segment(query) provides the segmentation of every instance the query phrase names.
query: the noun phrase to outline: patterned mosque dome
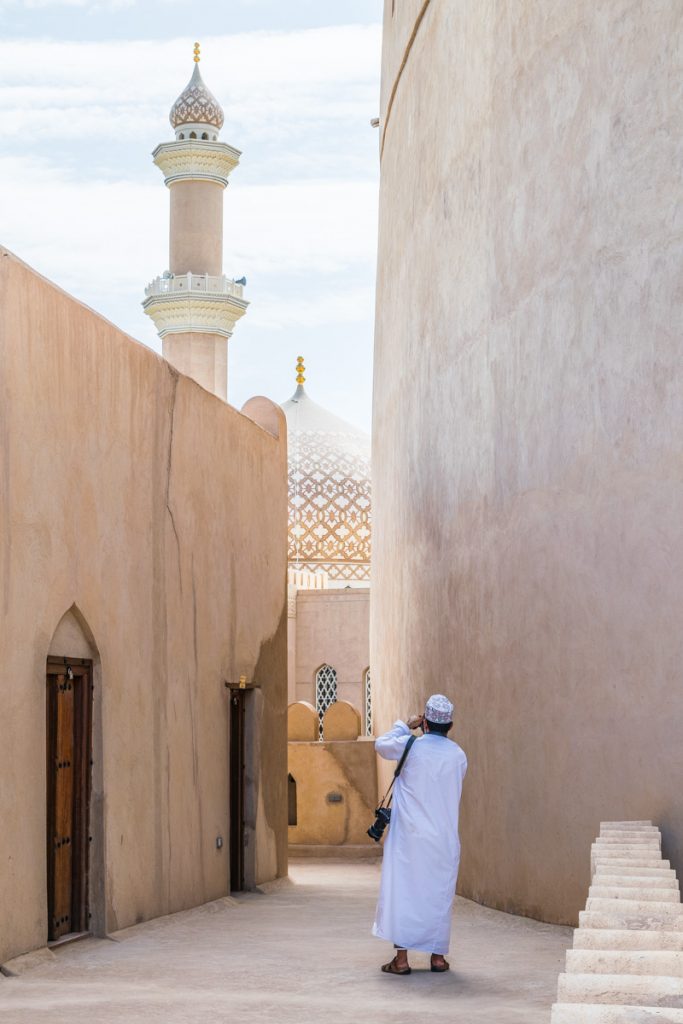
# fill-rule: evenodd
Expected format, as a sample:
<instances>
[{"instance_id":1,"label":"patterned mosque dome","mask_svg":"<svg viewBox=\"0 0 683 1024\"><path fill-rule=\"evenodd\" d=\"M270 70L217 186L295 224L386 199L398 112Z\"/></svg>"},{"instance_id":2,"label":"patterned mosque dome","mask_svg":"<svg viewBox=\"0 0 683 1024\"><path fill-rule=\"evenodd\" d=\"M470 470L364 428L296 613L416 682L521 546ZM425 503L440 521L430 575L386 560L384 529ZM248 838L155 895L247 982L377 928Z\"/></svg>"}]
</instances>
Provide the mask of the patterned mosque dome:
<instances>
[{"instance_id":1,"label":"patterned mosque dome","mask_svg":"<svg viewBox=\"0 0 683 1024\"><path fill-rule=\"evenodd\" d=\"M204 83L199 68L199 44L195 43L194 58L195 64L192 76L188 84L172 106L169 116L170 123L174 129L186 124L206 124L219 129L224 125L224 112L218 101Z\"/></svg>"},{"instance_id":2,"label":"patterned mosque dome","mask_svg":"<svg viewBox=\"0 0 683 1024\"><path fill-rule=\"evenodd\" d=\"M299 357L297 368L297 388L291 399L282 405L288 428L289 488L289 563L291 568L327 572L331 586L368 585L370 580L371 518L370 438L366 433L334 415L310 399L304 389L303 358Z\"/></svg>"}]
</instances>

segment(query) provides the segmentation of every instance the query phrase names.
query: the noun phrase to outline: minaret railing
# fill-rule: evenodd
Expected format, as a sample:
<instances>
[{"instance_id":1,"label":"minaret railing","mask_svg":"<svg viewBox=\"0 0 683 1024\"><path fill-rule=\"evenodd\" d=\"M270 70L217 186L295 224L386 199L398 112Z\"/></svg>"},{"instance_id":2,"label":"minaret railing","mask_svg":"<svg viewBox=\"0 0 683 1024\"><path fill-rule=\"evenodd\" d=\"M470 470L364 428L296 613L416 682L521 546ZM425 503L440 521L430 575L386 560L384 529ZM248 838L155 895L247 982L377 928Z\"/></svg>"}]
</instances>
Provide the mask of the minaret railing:
<instances>
[{"instance_id":1,"label":"minaret railing","mask_svg":"<svg viewBox=\"0 0 683 1024\"><path fill-rule=\"evenodd\" d=\"M169 294L182 292L187 293L207 293L221 295L228 295L242 299L244 290L242 285L225 275L217 276L188 273L181 275L160 276L151 281L144 291L146 296Z\"/></svg>"}]
</instances>

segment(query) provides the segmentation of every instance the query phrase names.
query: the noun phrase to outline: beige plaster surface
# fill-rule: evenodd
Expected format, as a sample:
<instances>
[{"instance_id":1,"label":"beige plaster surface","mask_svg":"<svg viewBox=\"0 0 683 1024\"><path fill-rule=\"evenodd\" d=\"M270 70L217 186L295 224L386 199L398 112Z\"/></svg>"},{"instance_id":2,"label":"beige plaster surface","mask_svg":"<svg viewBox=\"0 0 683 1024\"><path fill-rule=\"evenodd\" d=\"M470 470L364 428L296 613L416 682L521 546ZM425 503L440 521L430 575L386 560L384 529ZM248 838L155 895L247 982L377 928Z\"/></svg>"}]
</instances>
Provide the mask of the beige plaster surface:
<instances>
[{"instance_id":1,"label":"beige plaster surface","mask_svg":"<svg viewBox=\"0 0 683 1024\"><path fill-rule=\"evenodd\" d=\"M319 716L314 706L307 702L301 701L289 705L287 712L287 732L288 740L301 741L314 741L318 739L319 729Z\"/></svg>"},{"instance_id":2,"label":"beige plaster surface","mask_svg":"<svg viewBox=\"0 0 683 1024\"><path fill-rule=\"evenodd\" d=\"M337 700L326 709L323 718L323 736L326 741L354 741L361 735L361 717L357 708L349 702L344 700Z\"/></svg>"},{"instance_id":3,"label":"beige plaster surface","mask_svg":"<svg viewBox=\"0 0 683 1024\"><path fill-rule=\"evenodd\" d=\"M369 632L370 588L299 591L296 596L295 656L296 670L296 700L305 700L315 704L315 676L321 665L327 663L337 671L338 700L347 700L361 710L363 703L363 675L369 664Z\"/></svg>"},{"instance_id":4,"label":"beige plaster surface","mask_svg":"<svg viewBox=\"0 0 683 1024\"><path fill-rule=\"evenodd\" d=\"M228 694L225 685L245 676L250 690L248 860L256 881L286 873L286 430L278 438L204 389L0 249L0 660L3 666L3 737L0 746L0 962L45 944L47 935L46 873L45 672L47 652L93 657L95 663L94 794L94 926L110 930L219 897L229 891Z\"/></svg>"},{"instance_id":5,"label":"beige plaster surface","mask_svg":"<svg viewBox=\"0 0 683 1024\"><path fill-rule=\"evenodd\" d=\"M374 812L377 802L377 771L374 744L369 740L323 742L288 742L288 772L296 781L297 799L297 825L288 828L290 846L298 844L331 846L348 844L375 845L367 835L367 829L374 820ZM339 802L331 802L329 798L331 794L342 798Z\"/></svg>"},{"instance_id":6,"label":"beige plaster surface","mask_svg":"<svg viewBox=\"0 0 683 1024\"><path fill-rule=\"evenodd\" d=\"M174 274L183 275L189 273L216 276L222 275L223 237L223 205L224 187L218 183L199 180L175 181L170 187L170 224L169 269Z\"/></svg>"},{"instance_id":7,"label":"beige plaster surface","mask_svg":"<svg viewBox=\"0 0 683 1024\"><path fill-rule=\"evenodd\" d=\"M662 827L664 856L683 869L683 746L679 741L683 706L683 529L682 215L680 170L683 163L682 5L625 0L555 4L490 0L468 5L430 0L408 54L408 18L421 4L386 4L382 95L386 104L403 64L384 138L381 181L374 394L372 663L377 731L419 707L431 690L443 690L457 701L455 736L470 758L462 809L461 891L486 903L553 921L575 922L589 884L588 848L601 818L650 818Z\"/></svg>"},{"instance_id":8,"label":"beige plaster surface","mask_svg":"<svg viewBox=\"0 0 683 1024\"><path fill-rule=\"evenodd\" d=\"M0 1021L15 1024L111 1024L125 1020L127 1024L207 1024L218 1021L299 1024L302 1018L339 1024L397 1024L424 1019L442 1024L547 1024L569 930L504 915L458 899L455 906L451 973L441 976L428 972L426 954L413 955L414 972L407 978L387 977L377 968L393 955L389 944L370 935L379 883L378 863L304 863L292 866L292 885L286 884L267 895L248 894L235 901L228 899L131 929L114 937L120 941L90 940L59 949L54 963L0 983Z\"/></svg>"},{"instance_id":9,"label":"beige plaster surface","mask_svg":"<svg viewBox=\"0 0 683 1024\"><path fill-rule=\"evenodd\" d=\"M162 350L164 358L183 374L191 377L209 392L227 401L228 343L228 339L219 335L202 332L180 332L166 335L162 340Z\"/></svg>"}]
</instances>

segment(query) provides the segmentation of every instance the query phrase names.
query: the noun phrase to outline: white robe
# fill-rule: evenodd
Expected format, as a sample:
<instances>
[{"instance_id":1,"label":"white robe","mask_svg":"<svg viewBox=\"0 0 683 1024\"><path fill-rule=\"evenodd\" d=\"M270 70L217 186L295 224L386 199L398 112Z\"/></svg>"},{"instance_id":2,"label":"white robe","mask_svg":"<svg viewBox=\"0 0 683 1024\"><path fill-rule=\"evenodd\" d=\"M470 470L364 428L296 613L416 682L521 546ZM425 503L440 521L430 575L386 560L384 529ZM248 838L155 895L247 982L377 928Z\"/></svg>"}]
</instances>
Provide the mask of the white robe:
<instances>
[{"instance_id":1,"label":"white robe","mask_svg":"<svg viewBox=\"0 0 683 1024\"><path fill-rule=\"evenodd\" d=\"M408 949L444 954L449 950L452 910L460 857L460 844L458 830L459 806L463 781L467 768L467 759L462 749L447 737L427 732L413 743L393 791L391 824L385 837L380 892L372 934ZM376 740L375 749L384 759L399 760L411 733L406 724L398 720L390 731Z\"/></svg>"}]
</instances>

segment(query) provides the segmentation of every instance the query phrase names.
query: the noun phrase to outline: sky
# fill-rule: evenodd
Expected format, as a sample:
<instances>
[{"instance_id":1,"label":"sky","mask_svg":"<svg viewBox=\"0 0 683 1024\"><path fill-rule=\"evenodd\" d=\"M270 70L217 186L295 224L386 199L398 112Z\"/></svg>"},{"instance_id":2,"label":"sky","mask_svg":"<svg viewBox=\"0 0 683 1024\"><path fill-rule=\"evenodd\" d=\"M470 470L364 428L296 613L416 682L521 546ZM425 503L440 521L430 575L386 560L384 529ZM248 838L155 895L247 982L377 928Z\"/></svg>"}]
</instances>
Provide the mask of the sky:
<instances>
[{"instance_id":1,"label":"sky","mask_svg":"<svg viewBox=\"0 0 683 1024\"><path fill-rule=\"evenodd\" d=\"M225 109L225 122L220 138L243 152L225 194L224 273L246 278L249 307L229 343L229 401L238 408L255 393L283 402L293 393L296 356L305 356L309 396L359 426L370 429L378 177L378 134L369 121L378 115L382 0L195 0L194 4L152 0L0 0L0 243L56 283L158 352L162 345L141 306L145 286L168 267L168 192L150 154L158 143L174 139L167 112L193 73L192 50L195 39L201 42L203 79Z\"/></svg>"}]
</instances>

